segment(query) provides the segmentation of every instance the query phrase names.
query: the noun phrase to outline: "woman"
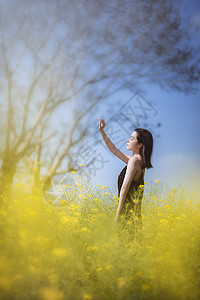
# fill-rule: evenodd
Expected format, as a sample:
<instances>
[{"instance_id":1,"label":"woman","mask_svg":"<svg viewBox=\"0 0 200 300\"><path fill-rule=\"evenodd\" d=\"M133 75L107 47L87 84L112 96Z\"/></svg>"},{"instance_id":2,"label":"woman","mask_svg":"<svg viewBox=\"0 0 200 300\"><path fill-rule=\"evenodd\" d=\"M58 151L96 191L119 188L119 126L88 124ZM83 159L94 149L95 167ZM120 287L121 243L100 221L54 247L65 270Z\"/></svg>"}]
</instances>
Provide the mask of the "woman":
<instances>
[{"instance_id":1,"label":"woman","mask_svg":"<svg viewBox=\"0 0 200 300\"><path fill-rule=\"evenodd\" d=\"M129 217L132 212L134 212L136 217L136 223L140 229L142 225L141 210L141 203L143 195L144 186L144 182L145 168L149 169L153 167L151 163L151 158L153 147L153 139L152 135L148 130L140 128L135 129L135 130L127 141L127 149L132 150L133 154L132 156L127 155L119 150L115 146L111 141L103 130L105 126L105 122L101 117L100 120L99 129L106 144L110 151L119 158L127 164L120 173L118 177L118 199L119 197L117 212L114 221L115 222L119 221L120 215L124 215L125 219Z\"/></svg>"}]
</instances>

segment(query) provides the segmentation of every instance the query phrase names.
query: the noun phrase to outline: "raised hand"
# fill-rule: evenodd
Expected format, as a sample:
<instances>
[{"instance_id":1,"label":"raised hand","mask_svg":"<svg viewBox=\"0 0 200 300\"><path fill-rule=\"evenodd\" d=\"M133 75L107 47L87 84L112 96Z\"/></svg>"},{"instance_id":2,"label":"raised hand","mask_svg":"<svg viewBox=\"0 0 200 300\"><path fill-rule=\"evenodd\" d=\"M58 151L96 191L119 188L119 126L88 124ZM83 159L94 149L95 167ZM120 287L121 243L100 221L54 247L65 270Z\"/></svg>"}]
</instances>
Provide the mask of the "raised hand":
<instances>
[{"instance_id":1,"label":"raised hand","mask_svg":"<svg viewBox=\"0 0 200 300\"><path fill-rule=\"evenodd\" d=\"M104 120L101 118L99 118L100 121L99 126L99 130L102 131L104 129L105 125L106 125Z\"/></svg>"}]
</instances>

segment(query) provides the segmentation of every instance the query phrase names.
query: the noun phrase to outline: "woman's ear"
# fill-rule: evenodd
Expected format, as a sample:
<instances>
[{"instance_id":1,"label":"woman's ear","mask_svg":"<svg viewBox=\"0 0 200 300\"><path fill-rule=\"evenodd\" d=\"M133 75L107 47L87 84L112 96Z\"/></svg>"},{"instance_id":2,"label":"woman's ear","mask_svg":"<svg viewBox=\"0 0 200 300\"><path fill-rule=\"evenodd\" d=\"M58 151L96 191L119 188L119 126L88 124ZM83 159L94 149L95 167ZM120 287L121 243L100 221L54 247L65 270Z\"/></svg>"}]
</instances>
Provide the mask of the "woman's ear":
<instances>
[{"instance_id":1,"label":"woman's ear","mask_svg":"<svg viewBox=\"0 0 200 300\"><path fill-rule=\"evenodd\" d=\"M143 146L143 144L141 143L139 144L140 148L140 154L141 154Z\"/></svg>"}]
</instances>

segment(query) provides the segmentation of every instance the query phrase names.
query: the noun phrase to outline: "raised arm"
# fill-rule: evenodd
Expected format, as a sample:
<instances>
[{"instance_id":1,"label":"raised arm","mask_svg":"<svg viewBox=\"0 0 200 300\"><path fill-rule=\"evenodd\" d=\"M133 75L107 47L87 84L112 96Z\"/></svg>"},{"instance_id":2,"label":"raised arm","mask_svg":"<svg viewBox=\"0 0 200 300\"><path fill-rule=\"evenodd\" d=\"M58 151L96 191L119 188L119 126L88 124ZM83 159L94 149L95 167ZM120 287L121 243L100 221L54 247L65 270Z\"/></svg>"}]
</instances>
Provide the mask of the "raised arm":
<instances>
[{"instance_id":1,"label":"raised arm","mask_svg":"<svg viewBox=\"0 0 200 300\"><path fill-rule=\"evenodd\" d=\"M105 125L105 121L101 118L98 120L100 120L99 129L102 136L105 142L105 143L110 151L116 156L120 159L127 164L128 164L128 162L131 157L132 156L129 156L122 152L117 148L116 147L111 141L106 134L103 129L104 129Z\"/></svg>"},{"instance_id":2,"label":"raised arm","mask_svg":"<svg viewBox=\"0 0 200 300\"><path fill-rule=\"evenodd\" d=\"M98 119L100 120L99 129L102 136L106 145L111 152L113 153L113 151L114 151L116 147L115 146L111 141L106 134L103 129L104 129L105 125L105 121L102 118Z\"/></svg>"}]
</instances>

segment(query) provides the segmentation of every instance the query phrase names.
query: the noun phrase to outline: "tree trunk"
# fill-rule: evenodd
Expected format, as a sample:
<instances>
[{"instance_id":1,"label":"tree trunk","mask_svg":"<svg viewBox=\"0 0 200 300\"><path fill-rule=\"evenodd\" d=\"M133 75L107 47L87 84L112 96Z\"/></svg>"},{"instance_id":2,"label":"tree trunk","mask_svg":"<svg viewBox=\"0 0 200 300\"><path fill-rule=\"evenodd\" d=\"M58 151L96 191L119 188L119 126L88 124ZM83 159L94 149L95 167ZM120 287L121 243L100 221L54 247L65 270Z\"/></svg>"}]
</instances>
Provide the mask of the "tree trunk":
<instances>
[{"instance_id":1,"label":"tree trunk","mask_svg":"<svg viewBox=\"0 0 200 300\"><path fill-rule=\"evenodd\" d=\"M38 193L39 191L39 194L42 190L43 185L43 181L40 178L40 166L36 166L38 167L34 168L34 176L32 190L33 193Z\"/></svg>"},{"instance_id":2,"label":"tree trunk","mask_svg":"<svg viewBox=\"0 0 200 300\"><path fill-rule=\"evenodd\" d=\"M42 190L44 191L48 190L51 186L51 177L49 176L47 177L46 177L43 183Z\"/></svg>"},{"instance_id":3,"label":"tree trunk","mask_svg":"<svg viewBox=\"0 0 200 300\"><path fill-rule=\"evenodd\" d=\"M13 159L7 160L7 159L3 161L1 172L0 183L0 196L6 197L8 200L9 201L11 200L11 196L12 188L13 181L16 170L16 162L13 161Z\"/></svg>"}]
</instances>

